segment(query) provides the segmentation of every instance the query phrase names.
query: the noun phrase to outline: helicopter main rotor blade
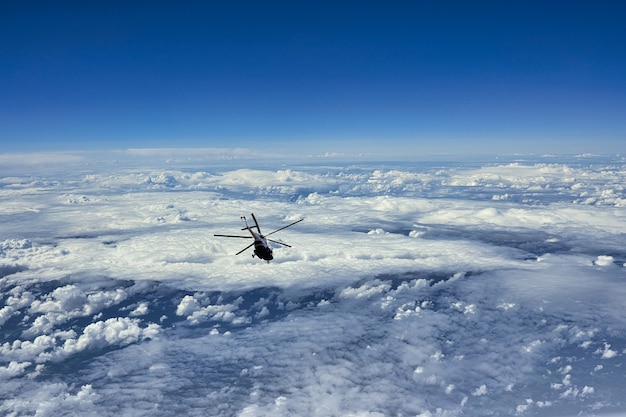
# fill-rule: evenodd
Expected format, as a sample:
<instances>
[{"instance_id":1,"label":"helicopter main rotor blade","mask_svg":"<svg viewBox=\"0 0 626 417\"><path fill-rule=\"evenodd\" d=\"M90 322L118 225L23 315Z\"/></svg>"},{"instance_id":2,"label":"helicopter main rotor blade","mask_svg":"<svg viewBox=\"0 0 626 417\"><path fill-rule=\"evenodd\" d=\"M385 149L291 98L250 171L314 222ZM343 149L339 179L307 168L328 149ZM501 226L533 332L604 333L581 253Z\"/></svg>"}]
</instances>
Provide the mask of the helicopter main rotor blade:
<instances>
[{"instance_id":1,"label":"helicopter main rotor blade","mask_svg":"<svg viewBox=\"0 0 626 417\"><path fill-rule=\"evenodd\" d=\"M221 237L238 238L242 238L249 239L253 237L251 236L246 236L232 235L218 234L214 234L215 237Z\"/></svg>"},{"instance_id":2,"label":"helicopter main rotor blade","mask_svg":"<svg viewBox=\"0 0 626 417\"><path fill-rule=\"evenodd\" d=\"M264 236L268 236L273 234L277 232L287 228L300 222L304 220L304 218L303 218L288 225L278 229Z\"/></svg>"},{"instance_id":3,"label":"helicopter main rotor blade","mask_svg":"<svg viewBox=\"0 0 626 417\"><path fill-rule=\"evenodd\" d=\"M257 229L260 235L261 234L262 236L262 233L259 226L258 222L254 214L255 213L251 213L251 215L255 223Z\"/></svg>"},{"instance_id":4,"label":"helicopter main rotor blade","mask_svg":"<svg viewBox=\"0 0 626 417\"><path fill-rule=\"evenodd\" d=\"M272 242L275 243L288 247L291 247L291 245L286 244L282 242L267 238L267 240Z\"/></svg>"},{"instance_id":5,"label":"helicopter main rotor blade","mask_svg":"<svg viewBox=\"0 0 626 417\"><path fill-rule=\"evenodd\" d=\"M235 254L236 255L238 255L250 248L255 244L253 243L249 245L240 251Z\"/></svg>"}]
</instances>

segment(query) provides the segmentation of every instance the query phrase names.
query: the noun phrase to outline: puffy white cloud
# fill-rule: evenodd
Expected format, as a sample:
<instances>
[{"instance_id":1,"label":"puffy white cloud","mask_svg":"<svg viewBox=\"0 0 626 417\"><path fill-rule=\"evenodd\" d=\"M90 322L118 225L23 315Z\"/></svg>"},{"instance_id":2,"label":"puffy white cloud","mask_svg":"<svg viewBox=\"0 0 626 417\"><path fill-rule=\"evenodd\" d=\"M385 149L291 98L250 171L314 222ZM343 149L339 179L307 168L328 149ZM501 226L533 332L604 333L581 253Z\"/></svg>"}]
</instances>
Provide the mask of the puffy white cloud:
<instances>
[{"instance_id":1,"label":"puffy white cloud","mask_svg":"<svg viewBox=\"0 0 626 417\"><path fill-rule=\"evenodd\" d=\"M18 362L12 361L5 367L0 367L0 380L12 378L24 374L26 368L30 366L32 362Z\"/></svg>"},{"instance_id":2,"label":"puffy white cloud","mask_svg":"<svg viewBox=\"0 0 626 417\"><path fill-rule=\"evenodd\" d=\"M34 300L30 306L29 311L30 314L35 314L42 313L34 320L30 329L28 329L27 334L35 334L49 333L55 326L77 317L84 317L93 315L103 309L119 303L127 298L127 294L124 290L119 288L111 291L98 291L88 294L77 286L73 285L67 285L54 289L51 293L46 295L41 299Z\"/></svg>"},{"instance_id":3,"label":"puffy white cloud","mask_svg":"<svg viewBox=\"0 0 626 417\"><path fill-rule=\"evenodd\" d=\"M611 256L601 255L599 256L598 256L594 262L595 265L602 266L608 266L613 264L615 259Z\"/></svg>"},{"instance_id":4,"label":"puffy white cloud","mask_svg":"<svg viewBox=\"0 0 626 417\"><path fill-rule=\"evenodd\" d=\"M70 355L84 350L90 348L99 348L114 345L118 345L122 346L143 340L154 338L159 334L160 326L151 322L146 328L141 327L137 319L123 318L118 317L96 322L86 326L81 335L75 339L67 339L58 353L63 356Z\"/></svg>"},{"instance_id":5,"label":"puffy white cloud","mask_svg":"<svg viewBox=\"0 0 626 417\"><path fill-rule=\"evenodd\" d=\"M22 287L22 286L18 285L6 292L6 298L4 302L5 305L0 309L0 326L4 325L16 312L28 306L33 302L34 298L33 294Z\"/></svg>"},{"instance_id":6,"label":"puffy white cloud","mask_svg":"<svg viewBox=\"0 0 626 417\"><path fill-rule=\"evenodd\" d=\"M190 323L195 324L210 320L228 322L239 324L247 323L250 319L243 317L238 317L236 313L238 307L244 300L240 297L233 302L224 304L219 302L216 304L211 304L211 298L202 293L197 293L193 295L186 295L179 303L176 310L176 315L181 316L185 316Z\"/></svg>"},{"instance_id":7,"label":"puffy white cloud","mask_svg":"<svg viewBox=\"0 0 626 417\"><path fill-rule=\"evenodd\" d=\"M149 313L148 303L142 302L133 310L129 313L129 316L134 317L143 316Z\"/></svg>"},{"instance_id":8,"label":"puffy white cloud","mask_svg":"<svg viewBox=\"0 0 626 417\"><path fill-rule=\"evenodd\" d=\"M176 313L179 316L187 316L191 314L200 309L200 305L198 301L194 296L190 295L186 295L177 306Z\"/></svg>"}]
</instances>

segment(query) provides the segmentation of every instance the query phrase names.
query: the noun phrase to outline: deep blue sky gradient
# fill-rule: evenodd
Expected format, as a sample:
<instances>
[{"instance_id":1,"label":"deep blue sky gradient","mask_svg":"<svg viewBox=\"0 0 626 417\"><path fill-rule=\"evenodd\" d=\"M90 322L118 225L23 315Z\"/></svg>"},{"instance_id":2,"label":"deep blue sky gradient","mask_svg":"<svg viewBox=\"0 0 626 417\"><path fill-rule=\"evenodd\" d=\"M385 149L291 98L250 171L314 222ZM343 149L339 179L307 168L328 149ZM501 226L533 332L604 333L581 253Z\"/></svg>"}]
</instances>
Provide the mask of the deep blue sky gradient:
<instances>
[{"instance_id":1,"label":"deep blue sky gradient","mask_svg":"<svg viewBox=\"0 0 626 417\"><path fill-rule=\"evenodd\" d=\"M626 153L626 1L483 1L293 2L127 1L36 2L9 0L0 4L0 151L158 147L252 147L277 146L308 151L429 153L524 152Z\"/></svg>"}]
</instances>

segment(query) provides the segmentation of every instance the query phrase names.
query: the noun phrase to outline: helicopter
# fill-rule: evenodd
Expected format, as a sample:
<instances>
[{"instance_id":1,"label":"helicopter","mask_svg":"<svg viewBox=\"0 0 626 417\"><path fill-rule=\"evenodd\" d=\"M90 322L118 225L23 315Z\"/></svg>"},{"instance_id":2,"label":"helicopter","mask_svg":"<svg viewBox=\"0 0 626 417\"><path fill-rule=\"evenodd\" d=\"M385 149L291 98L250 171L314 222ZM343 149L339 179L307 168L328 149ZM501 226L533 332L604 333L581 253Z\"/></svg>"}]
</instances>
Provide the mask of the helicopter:
<instances>
[{"instance_id":1,"label":"helicopter","mask_svg":"<svg viewBox=\"0 0 626 417\"><path fill-rule=\"evenodd\" d=\"M250 226L245 216L240 216L246 226L240 230L247 230L250 232L250 236L231 235L219 234L214 234L214 236L219 237L242 238L253 238L255 241L234 255L238 255L250 248L254 245L254 252L253 257L257 256L257 257L266 261L269 263L273 258L273 251L268 244L268 241L288 247L292 247L291 246L282 242L266 238L269 236L279 231L294 225L304 220L303 218L278 229L271 232L264 236L261 231L257 220L254 214L250 213L254 221L254 226Z\"/></svg>"}]
</instances>

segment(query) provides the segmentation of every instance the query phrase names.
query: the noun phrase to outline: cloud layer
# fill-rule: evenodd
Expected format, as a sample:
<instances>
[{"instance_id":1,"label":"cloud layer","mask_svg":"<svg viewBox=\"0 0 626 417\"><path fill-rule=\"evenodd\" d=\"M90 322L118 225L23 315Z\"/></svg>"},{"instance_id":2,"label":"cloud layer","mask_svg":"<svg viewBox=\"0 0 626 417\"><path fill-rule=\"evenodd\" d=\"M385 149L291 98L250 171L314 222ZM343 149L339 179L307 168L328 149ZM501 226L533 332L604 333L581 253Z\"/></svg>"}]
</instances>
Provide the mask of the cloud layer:
<instances>
[{"instance_id":1,"label":"cloud layer","mask_svg":"<svg viewBox=\"0 0 626 417\"><path fill-rule=\"evenodd\" d=\"M93 163L77 170L29 176L17 171L0 179L0 211L4 235L0 242L1 403L0 410L7 415L74 413L78 415L320 415L548 415L626 411L620 389L626 381L620 369L625 350L626 264L625 164L620 158L543 158L532 160L501 160L489 163L351 164L310 164L255 167L234 161L208 169L197 163L168 161L120 166ZM213 238L214 233L240 233L239 216L255 212L265 233L303 217L306 221L273 235L293 246L275 248L275 260L269 265L245 254L234 256L244 241Z\"/></svg>"}]
</instances>

